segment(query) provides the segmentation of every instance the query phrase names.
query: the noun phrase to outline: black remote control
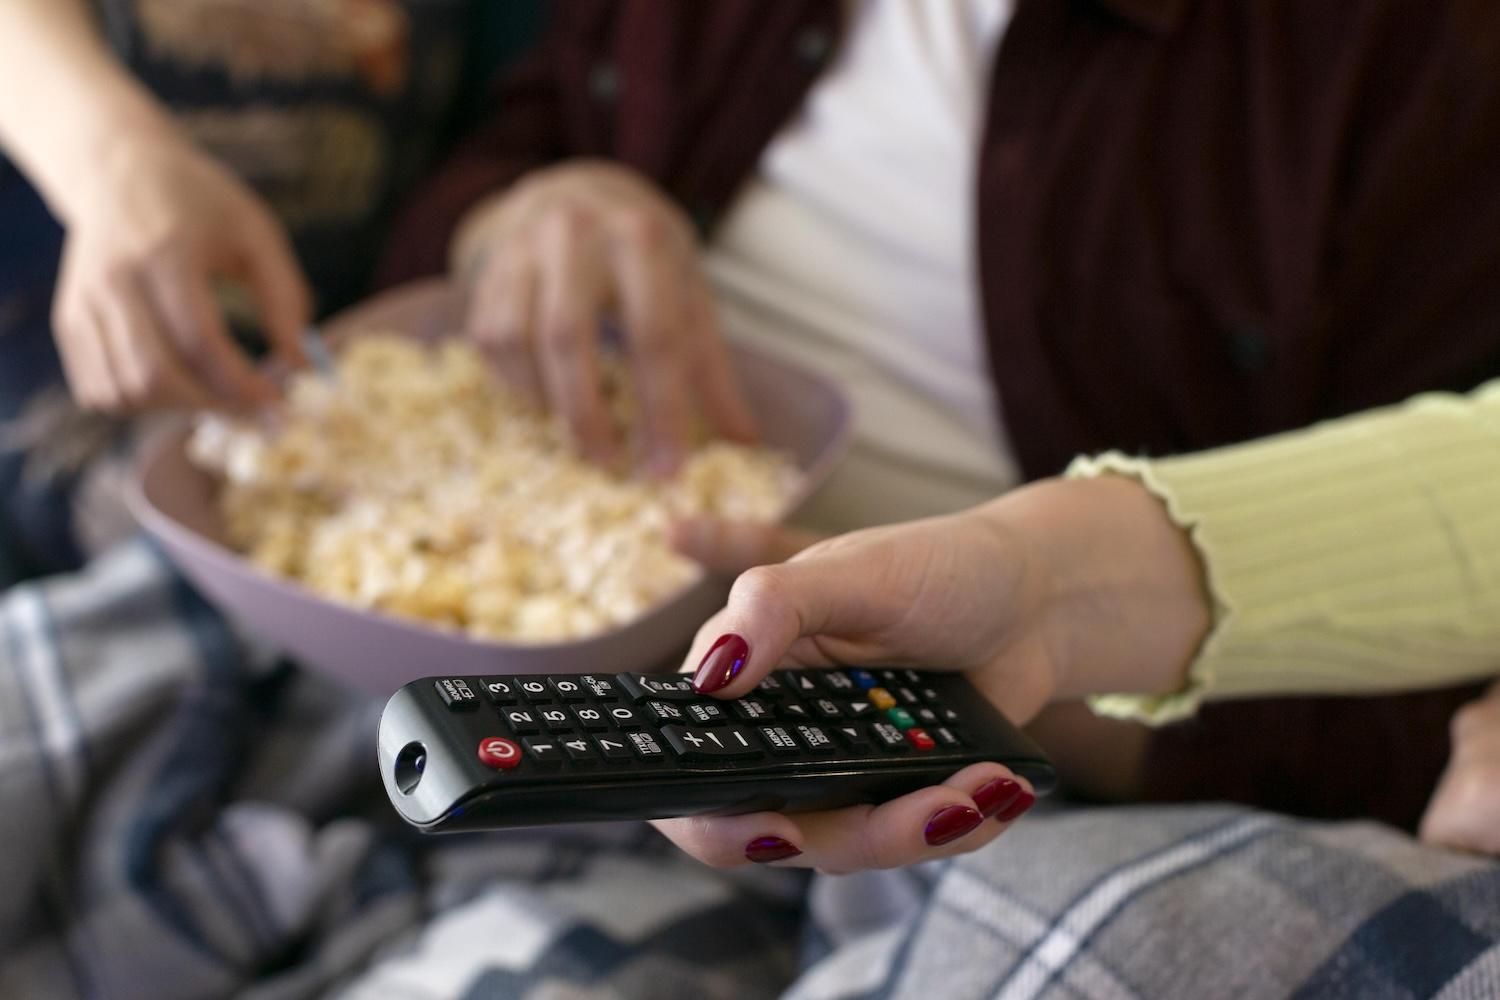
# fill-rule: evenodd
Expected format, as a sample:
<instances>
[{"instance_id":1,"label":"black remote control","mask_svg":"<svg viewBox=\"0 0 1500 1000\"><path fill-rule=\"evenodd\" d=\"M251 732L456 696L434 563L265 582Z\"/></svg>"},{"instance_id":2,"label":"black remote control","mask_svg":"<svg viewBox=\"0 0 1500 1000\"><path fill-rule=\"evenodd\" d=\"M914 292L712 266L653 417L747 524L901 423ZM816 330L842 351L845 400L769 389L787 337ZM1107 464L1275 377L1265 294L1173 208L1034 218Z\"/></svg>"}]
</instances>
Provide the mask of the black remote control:
<instances>
[{"instance_id":1,"label":"black remote control","mask_svg":"<svg viewBox=\"0 0 1500 1000\"><path fill-rule=\"evenodd\" d=\"M990 705L961 674L882 669L812 669L775 671L749 696L727 701L700 696L685 674L572 674L429 678L409 683L389 699L379 732L379 765L390 799L406 821L428 832L496 829L570 822L658 818L707 813L811 810L882 801L940 782L969 763L999 761L1030 781L1040 795L1056 783L1052 767L1039 749Z\"/></svg>"}]
</instances>

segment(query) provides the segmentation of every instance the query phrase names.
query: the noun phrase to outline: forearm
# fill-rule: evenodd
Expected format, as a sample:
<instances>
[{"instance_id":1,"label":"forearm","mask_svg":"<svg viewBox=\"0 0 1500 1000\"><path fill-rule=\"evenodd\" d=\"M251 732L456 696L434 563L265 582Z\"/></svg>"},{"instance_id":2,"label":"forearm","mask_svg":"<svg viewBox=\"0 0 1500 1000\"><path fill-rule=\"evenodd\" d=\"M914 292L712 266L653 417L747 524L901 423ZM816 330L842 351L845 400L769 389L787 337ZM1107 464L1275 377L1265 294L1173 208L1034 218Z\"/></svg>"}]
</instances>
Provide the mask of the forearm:
<instances>
[{"instance_id":1,"label":"forearm","mask_svg":"<svg viewBox=\"0 0 1500 1000\"><path fill-rule=\"evenodd\" d=\"M1500 383L1468 396L1433 396L1279 437L1195 456L1145 462L1114 456L1078 464L1074 474L1114 473L1144 483L1170 509L1173 521L1201 554L1213 597L1213 627L1176 694L1159 699L1099 699L1097 709L1162 721L1191 712L1199 699L1293 693L1333 694L1431 687L1500 672Z\"/></svg>"},{"instance_id":2,"label":"forearm","mask_svg":"<svg viewBox=\"0 0 1500 1000\"><path fill-rule=\"evenodd\" d=\"M177 135L169 117L154 98L117 62L104 43L97 25L84 0L7 0L0 4L0 145L39 189L54 214L67 224L78 210L78 195L88 188L87 176L112 156L122 141L157 141Z\"/></svg>"}]
</instances>

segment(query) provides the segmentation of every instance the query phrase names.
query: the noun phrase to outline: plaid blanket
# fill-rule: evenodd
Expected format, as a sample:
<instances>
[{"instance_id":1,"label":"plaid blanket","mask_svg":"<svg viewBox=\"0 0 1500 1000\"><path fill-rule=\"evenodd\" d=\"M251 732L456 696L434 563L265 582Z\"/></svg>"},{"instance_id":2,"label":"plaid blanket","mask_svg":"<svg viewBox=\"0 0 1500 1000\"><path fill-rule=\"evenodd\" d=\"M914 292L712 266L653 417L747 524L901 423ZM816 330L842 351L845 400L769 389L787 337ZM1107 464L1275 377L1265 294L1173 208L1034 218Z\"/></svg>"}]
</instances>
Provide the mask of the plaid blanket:
<instances>
[{"instance_id":1,"label":"plaid blanket","mask_svg":"<svg viewBox=\"0 0 1500 1000\"><path fill-rule=\"evenodd\" d=\"M1382 826L1307 824L1233 808L1041 810L989 849L953 862L835 879L757 868L717 873L685 859L644 825L591 826L485 836L423 838L394 821L374 775L373 733L380 706L332 688L242 641L139 541L112 552L81 574L11 589L0 596L0 999L279 997L335 996L349 1000L496 998L972 998L1433 997L1456 1000L1500 997L1500 866L1426 848Z\"/></svg>"}]
</instances>

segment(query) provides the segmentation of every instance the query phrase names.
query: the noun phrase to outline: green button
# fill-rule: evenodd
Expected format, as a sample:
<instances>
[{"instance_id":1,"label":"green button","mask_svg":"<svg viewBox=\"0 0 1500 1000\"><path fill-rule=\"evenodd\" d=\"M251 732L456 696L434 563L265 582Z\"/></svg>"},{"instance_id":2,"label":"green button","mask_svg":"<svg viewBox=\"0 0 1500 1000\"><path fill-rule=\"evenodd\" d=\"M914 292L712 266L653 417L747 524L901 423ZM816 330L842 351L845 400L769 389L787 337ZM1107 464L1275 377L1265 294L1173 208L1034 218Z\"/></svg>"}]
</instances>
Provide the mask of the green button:
<instances>
[{"instance_id":1,"label":"green button","mask_svg":"<svg viewBox=\"0 0 1500 1000\"><path fill-rule=\"evenodd\" d=\"M886 714L892 723L899 728L903 730L910 729L916 725L915 720L905 708L895 707L887 710Z\"/></svg>"}]
</instances>

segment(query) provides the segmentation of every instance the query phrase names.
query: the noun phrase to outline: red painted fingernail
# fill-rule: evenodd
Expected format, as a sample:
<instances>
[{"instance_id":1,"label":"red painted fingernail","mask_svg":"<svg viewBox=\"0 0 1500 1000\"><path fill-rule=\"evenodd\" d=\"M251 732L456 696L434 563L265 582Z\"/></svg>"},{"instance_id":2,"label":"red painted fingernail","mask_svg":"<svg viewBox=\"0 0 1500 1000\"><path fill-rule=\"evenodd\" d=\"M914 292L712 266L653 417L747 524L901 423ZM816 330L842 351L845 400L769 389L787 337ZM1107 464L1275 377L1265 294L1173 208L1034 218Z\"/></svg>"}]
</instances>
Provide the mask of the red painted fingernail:
<instances>
[{"instance_id":1,"label":"red painted fingernail","mask_svg":"<svg viewBox=\"0 0 1500 1000\"><path fill-rule=\"evenodd\" d=\"M749 647L745 640L737 634L730 633L721 636L710 648L700 663L693 679L694 690L703 694L714 692L728 685L745 665L749 654Z\"/></svg>"},{"instance_id":2,"label":"red painted fingernail","mask_svg":"<svg viewBox=\"0 0 1500 1000\"><path fill-rule=\"evenodd\" d=\"M745 846L745 856L752 862L762 864L784 860L802 854L801 850L782 838L773 836L755 838Z\"/></svg>"},{"instance_id":3,"label":"red painted fingernail","mask_svg":"<svg viewBox=\"0 0 1500 1000\"><path fill-rule=\"evenodd\" d=\"M974 792L972 796L982 815L986 818L992 817L1015 802L1023 790L1019 783L1009 778L998 778L987 783Z\"/></svg>"},{"instance_id":4,"label":"red painted fingernail","mask_svg":"<svg viewBox=\"0 0 1500 1000\"><path fill-rule=\"evenodd\" d=\"M1002 822L1009 822L1017 818L1029 810L1036 800L1035 794L1023 789L1018 797L1009 805L1001 809L996 817Z\"/></svg>"},{"instance_id":5,"label":"red painted fingernail","mask_svg":"<svg viewBox=\"0 0 1500 1000\"><path fill-rule=\"evenodd\" d=\"M931 846L943 846L973 831L983 822L984 818L979 812L969 806L951 805L938 811L931 816L925 828L924 835L926 842Z\"/></svg>"}]
</instances>

